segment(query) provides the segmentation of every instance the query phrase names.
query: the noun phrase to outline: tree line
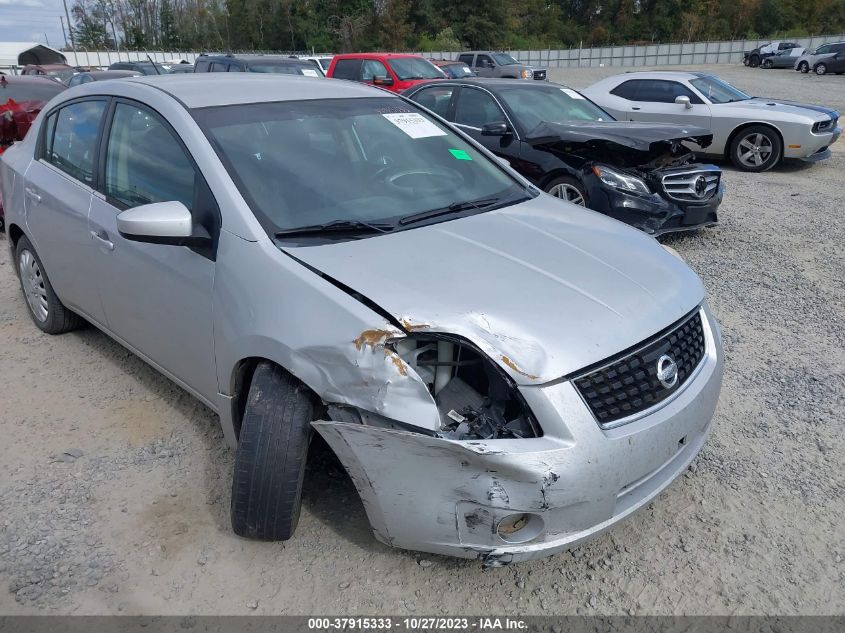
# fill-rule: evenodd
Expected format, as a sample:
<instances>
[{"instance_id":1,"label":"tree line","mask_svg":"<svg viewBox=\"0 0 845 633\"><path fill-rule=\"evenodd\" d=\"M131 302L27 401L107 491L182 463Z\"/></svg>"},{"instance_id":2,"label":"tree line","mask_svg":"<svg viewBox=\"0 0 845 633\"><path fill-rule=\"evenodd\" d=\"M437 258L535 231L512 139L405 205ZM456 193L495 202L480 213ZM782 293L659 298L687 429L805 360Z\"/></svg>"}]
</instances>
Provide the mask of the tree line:
<instances>
[{"instance_id":1,"label":"tree line","mask_svg":"<svg viewBox=\"0 0 845 633\"><path fill-rule=\"evenodd\" d=\"M453 50L479 48L521 50L654 42L716 40L837 33L845 30L845 0L74 0L72 7L72 34L77 46L84 49L165 50L253 50L339 52L371 50L397 51Z\"/></svg>"}]
</instances>

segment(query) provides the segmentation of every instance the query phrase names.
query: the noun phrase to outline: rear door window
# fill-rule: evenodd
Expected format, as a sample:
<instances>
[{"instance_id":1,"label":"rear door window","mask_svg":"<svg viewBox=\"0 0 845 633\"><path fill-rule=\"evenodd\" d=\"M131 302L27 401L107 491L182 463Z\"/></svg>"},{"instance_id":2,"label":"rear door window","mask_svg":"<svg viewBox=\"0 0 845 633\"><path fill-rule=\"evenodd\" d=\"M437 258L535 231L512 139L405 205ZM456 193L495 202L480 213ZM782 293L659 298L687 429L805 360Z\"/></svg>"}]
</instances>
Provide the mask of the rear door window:
<instances>
[{"instance_id":1,"label":"rear door window","mask_svg":"<svg viewBox=\"0 0 845 633\"><path fill-rule=\"evenodd\" d=\"M413 96L414 101L442 117L447 118L449 107L454 90L454 86L433 86L422 89Z\"/></svg>"},{"instance_id":2,"label":"rear door window","mask_svg":"<svg viewBox=\"0 0 845 633\"><path fill-rule=\"evenodd\" d=\"M333 74L334 78L360 81L361 75L362 60L358 59L341 59L336 62Z\"/></svg>"},{"instance_id":3,"label":"rear door window","mask_svg":"<svg viewBox=\"0 0 845 633\"><path fill-rule=\"evenodd\" d=\"M106 107L106 102L99 100L88 100L69 104L50 116L55 120L47 123L44 147L44 159L72 177L90 186L93 185L95 169L95 158L100 126Z\"/></svg>"},{"instance_id":4,"label":"rear door window","mask_svg":"<svg viewBox=\"0 0 845 633\"><path fill-rule=\"evenodd\" d=\"M228 64L220 62L212 62L210 68L210 72L227 72Z\"/></svg>"}]
</instances>

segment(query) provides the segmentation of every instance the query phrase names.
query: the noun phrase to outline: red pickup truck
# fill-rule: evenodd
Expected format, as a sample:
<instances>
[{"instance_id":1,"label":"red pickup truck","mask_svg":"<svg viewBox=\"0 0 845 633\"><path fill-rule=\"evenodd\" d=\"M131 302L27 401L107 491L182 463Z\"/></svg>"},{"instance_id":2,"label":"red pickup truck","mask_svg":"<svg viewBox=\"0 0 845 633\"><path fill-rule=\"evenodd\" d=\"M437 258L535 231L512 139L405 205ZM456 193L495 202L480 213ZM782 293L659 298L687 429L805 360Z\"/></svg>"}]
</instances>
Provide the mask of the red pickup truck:
<instances>
[{"instance_id":1,"label":"red pickup truck","mask_svg":"<svg viewBox=\"0 0 845 633\"><path fill-rule=\"evenodd\" d=\"M327 72L327 77L356 81L378 86L399 93L419 83L436 79L445 79L446 75L427 59L417 55L386 53L356 53L354 54L343 54L334 56Z\"/></svg>"}]
</instances>

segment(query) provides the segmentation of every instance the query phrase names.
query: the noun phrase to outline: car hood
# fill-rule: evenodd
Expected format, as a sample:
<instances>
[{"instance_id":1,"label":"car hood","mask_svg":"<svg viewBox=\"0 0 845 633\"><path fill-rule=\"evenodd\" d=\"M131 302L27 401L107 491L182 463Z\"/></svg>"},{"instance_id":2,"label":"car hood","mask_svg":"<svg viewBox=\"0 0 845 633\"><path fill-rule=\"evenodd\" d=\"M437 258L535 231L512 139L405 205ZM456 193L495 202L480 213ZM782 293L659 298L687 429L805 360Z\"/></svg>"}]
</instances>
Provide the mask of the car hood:
<instances>
[{"instance_id":1,"label":"car hood","mask_svg":"<svg viewBox=\"0 0 845 633\"><path fill-rule=\"evenodd\" d=\"M768 111L775 111L785 114L791 114L818 119L820 114L826 115L832 118L838 118L840 113L827 107L811 104L781 100L780 99L761 97L755 97L751 99L725 105L732 105Z\"/></svg>"},{"instance_id":2,"label":"car hood","mask_svg":"<svg viewBox=\"0 0 845 633\"><path fill-rule=\"evenodd\" d=\"M702 302L704 294L699 278L679 259L662 248L656 240L620 222L543 194L536 199L508 208L400 232L334 244L304 247L281 247L289 255L376 303L407 331L430 331L459 335L477 345L518 383L538 384L565 376L633 346L681 318Z\"/></svg>"},{"instance_id":3,"label":"car hood","mask_svg":"<svg viewBox=\"0 0 845 633\"><path fill-rule=\"evenodd\" d=\"M644 152L651 152L655 150L654 143L690 141L703 148L709 146L712 141L712 133L708 130L700 127L672 124L613 121L586 121L584 122L544 122L539 124L526 135L525 141L532 145L542 145L557 142L594 144L599 143L611 144Z\"/></svg>"}]
</instances>

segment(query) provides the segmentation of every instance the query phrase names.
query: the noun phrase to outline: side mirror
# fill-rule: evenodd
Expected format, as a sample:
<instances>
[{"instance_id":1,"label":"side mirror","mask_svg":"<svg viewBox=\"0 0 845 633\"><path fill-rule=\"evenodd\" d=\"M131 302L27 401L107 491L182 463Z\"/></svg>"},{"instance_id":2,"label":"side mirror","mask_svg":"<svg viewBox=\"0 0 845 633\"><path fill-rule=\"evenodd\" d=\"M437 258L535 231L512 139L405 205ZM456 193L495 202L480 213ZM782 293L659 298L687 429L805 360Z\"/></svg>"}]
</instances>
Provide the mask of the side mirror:
<instances>
[{"instance_id":1,"label":"side mirror","mask_svg":"<svg viewBox=\"0 0 845 633\"><path fill-rule=\"evenodd\" d=\"M128 240L148 243L193 246L207 242L211 238L202 226L194 226L190 211L179 200L142 205L123 211L116 218L118 232Z\"/></svg>"},{"instance_id":2,"label":"side mirror","mask_svg":"<svg viewBox=\"0 0 845 633\"><path fill-rule=\"evenodd\" d=\"M481 129L481 136L504 136L508 135L510 131L506 123L502 121L503 122L497 122L484 124Z\"/></svg>"},{"instance_id":3,"label":"side mirror","mask_svg":"<svg viewBox=\"0 0 845 633\"><path fill-rule=\"evenodd\" d=\"M380 77L378 76L373 78L373 84L379 86L390 86L394 84L392 77L387 76L385 77Z\"/></svg>"},{"instance_id":4,"label":"side mirror","mask_svg":"<svg viewBox=\"0 0 845 633\"><path fill-rule=\"evenodd\" d=\"M680 105L684 105L686 109L691 109L692 105L689 97L684 95L675 97L675 103Z\"/></svg>"}]
</instances>

